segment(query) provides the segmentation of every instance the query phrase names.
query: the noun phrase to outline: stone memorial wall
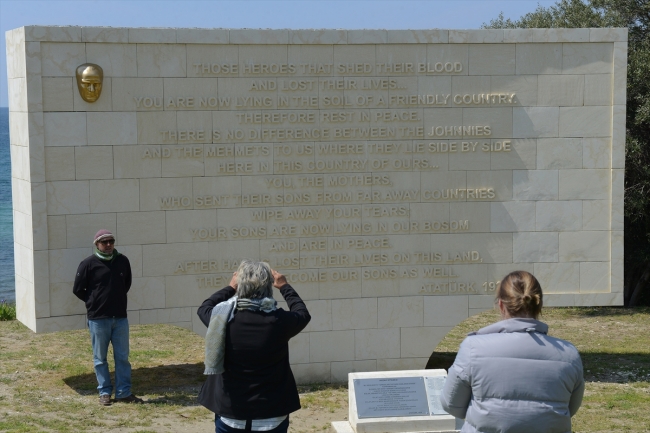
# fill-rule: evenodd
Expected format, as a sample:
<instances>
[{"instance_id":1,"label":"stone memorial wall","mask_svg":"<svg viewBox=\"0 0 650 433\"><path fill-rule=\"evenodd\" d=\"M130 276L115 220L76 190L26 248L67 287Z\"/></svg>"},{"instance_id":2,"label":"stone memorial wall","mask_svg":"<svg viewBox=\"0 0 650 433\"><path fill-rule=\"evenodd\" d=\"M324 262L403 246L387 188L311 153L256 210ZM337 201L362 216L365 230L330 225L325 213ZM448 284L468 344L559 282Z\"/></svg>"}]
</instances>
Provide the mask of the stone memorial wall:
<instances>
[{"instance_id":1,"label":"stone memorial wall","mask_svg":"<svg viewBox=\"0 0 650 433\"><path fill-rule=\"evenodd\" d=\"M37 333L85 327L85 307L70 291L78 263L92 252L92 236L100 227L116 233L117 249L132 260L134 279L128 300L131 324L170 323L205 333L194 311L204 299L227 284L241 258L262 259L287 275L314 317L306 330L291 341L291 358L298 380L345 381L349 371L422 369L436 345L452 327L469 316L492 307L496 284L508 272L520 268L534 273L543 285L546 306L623 304L623 193L627 32L623 29L483 30L269 30L24 27L7 33L18 319ZM76 69L89 62L102 68L101 96L93 103L83 99L77 85Z\"/></svg>"}]
</instances>

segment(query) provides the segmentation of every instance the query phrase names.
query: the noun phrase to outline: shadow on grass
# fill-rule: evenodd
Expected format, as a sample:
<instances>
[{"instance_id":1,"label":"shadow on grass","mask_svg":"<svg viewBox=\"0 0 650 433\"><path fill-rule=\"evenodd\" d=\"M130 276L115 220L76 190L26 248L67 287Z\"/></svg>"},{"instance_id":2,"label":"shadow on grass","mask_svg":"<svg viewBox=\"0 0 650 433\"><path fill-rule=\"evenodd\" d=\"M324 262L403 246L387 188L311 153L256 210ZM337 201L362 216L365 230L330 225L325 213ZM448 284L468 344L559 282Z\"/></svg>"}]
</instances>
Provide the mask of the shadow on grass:
<instances>
[{"instance_id":1,"label":"shadow on grass","mask_svg":"<svg viewBox=\"0 0 650 433\"><path fill-rule=\"evenodd\" d=\"M640 382L650 382L650 355L645 353L613 354L598 352L581 353L585 380L591 382L627 383ZM454 362L456 356L456 352L433 352L426 365L425 369L443 369L448 370Z\"/></svg>"},{"instance_id":2,"label":"shadow on grass","mask_svg":"<svg viewBox=\"0 0 650 433\"><path fill-rule=\"evenodd\" d=\"M196 397L205 379L203 374L204 366L203 362L194 364L163 365L157 366L132 369L132 388L135 395L162 395L156 399L148 399L147 403L198 405ZM64 383L81 395L92 395L97 393L97 382L95 374L90 373L63 378ZM114 371L110 371L114 385Z\"/></svg>"}]
</instances>

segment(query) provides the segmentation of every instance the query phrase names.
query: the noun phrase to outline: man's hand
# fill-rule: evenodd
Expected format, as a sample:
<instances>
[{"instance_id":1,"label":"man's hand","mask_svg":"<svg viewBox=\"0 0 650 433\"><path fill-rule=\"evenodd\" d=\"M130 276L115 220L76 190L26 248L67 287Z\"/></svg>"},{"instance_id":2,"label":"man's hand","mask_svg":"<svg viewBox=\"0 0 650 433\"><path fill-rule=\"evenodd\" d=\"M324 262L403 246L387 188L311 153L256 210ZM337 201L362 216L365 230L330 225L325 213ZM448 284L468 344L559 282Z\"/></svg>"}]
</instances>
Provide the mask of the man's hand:
<instances>
[{"instance_id":1,"label":"man's hand","mask_svg":"<svg viewBox=\"0 0 650 433\"><path fill-rule=\"evenodd\" d=\"M229 284L229 286L237 290L237 271L236 271L232 273L234 274L233 275Z\"/></svg>"},{"instance_id":2,"label":"man's hand","mask_svg":"<svg viewBox=\"0 0 650 433\"><path fill-rule=\"evenodd\" d=\"M275 281L274 280L273 286L278 289L279 289L284 286L287 282L286 277L283 275L272 269L271 271Z\"/></svg>"}]
</instances>

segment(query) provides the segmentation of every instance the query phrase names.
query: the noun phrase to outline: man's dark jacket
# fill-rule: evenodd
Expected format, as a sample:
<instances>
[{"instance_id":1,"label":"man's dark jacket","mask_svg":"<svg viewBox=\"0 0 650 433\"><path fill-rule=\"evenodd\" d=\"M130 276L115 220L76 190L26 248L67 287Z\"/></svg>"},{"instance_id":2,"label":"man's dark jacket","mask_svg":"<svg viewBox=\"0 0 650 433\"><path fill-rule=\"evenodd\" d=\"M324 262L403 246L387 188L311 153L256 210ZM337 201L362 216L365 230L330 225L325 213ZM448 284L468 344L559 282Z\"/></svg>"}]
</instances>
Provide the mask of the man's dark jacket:
<instances>
[{"instance_id":1,"label":"man's dark jacket","mask_svg":"<svg viewBox=\"0 0 650 433\"><path fill-rule=\"evenodd\" d=\"M289 363L288 341L306 327L311 318L303 301L288 283L279 290L287 303L290 311L278 309L270 313L247 310L236 311L234 318L227 324L225 348L224 373L215 375L209 375L199 395L199 403L219 415L241 420L264 419L286 415L301 408L295 381ZM200 306L197 313L203 323L208 327L213 307L235 295L235 289L227 287L215 293Z\"/></svg>"},{"instance_id":2,"label":"man's dark jacket","mask_svg":"<svg viewBox=\"0 0 650 433\"><path fill-rule=\"evenodd\" d=\"M86 304L88 320L94 320L108 318L122 318L127 317L127 293L131 287L132 277L130 262L126 256L120 254L110 261L101 260L97 256L92 255L83 260L78 267L73 287L73 293Z\"/></svg>"}]
</instances>

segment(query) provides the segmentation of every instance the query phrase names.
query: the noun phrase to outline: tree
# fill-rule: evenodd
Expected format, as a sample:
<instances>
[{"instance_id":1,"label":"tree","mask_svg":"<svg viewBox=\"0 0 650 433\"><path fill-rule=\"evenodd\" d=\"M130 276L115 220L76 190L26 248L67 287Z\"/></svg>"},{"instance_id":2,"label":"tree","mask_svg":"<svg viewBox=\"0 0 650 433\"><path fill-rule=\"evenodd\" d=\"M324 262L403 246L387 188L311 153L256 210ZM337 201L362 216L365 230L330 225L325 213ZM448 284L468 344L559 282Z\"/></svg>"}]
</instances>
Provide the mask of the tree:
<instances>
[{"instance_id":1,"label":"tree","mask_svg":"<svg viewBox=\"0 0 650 433\"><path fill-rule=\"evenodd\" d=\"M650 2L646 0L561 0L547 8L540 6L533 12L528 13L516 20L505 19L503 13L482 27L487 28L540 28L617 27L628 27L628 61L626 138L625 205L625 305L650 304Z\"/></svg>"}]
</instances>

